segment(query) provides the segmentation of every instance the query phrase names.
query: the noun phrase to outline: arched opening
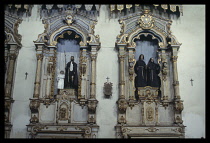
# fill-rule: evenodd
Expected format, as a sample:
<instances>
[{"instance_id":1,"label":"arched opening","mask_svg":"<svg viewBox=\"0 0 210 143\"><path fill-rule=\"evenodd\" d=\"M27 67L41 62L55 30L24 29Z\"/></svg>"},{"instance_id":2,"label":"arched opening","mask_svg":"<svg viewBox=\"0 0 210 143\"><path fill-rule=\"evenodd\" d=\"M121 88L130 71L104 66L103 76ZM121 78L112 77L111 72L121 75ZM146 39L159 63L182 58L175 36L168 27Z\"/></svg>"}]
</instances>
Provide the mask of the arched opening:
<instances>
[{"instance_id":1,"label":"arched opening","mask_svg":"<svg viewBox=\"0 0 210 143\"><path fill-rule=\"evenodd\" d=\"M159 89L161 87L161 83L159 75L160 71L160 67L158 59L159 59L158 53L159 55L158 49L160 48L159 44L161 41L162 40L158 37L155 37L153 34L149 33L140 33L140 34L133 39L133 40L136 44L135 51L135 55L136 63L134 67L134 70L136 74L136 76L134 80L136 90L135 93L135 97L138 101L139 98L138 93L138 88L140 87L144 87L149 86L153 88L157 88ZM160 90L158 90L158 92L159 96L161 95ZM143 55L143 59L142 57L141 55Z\"/></svg>"},{"instance_id":2,"label":"arched opening","mask_svg":"<svg viewBox=\"0 0 210 143\"><path fill-rule=\"evenodd\" d=\"M58 94L59 90L62 89L73 89L77 90L78 86L79 68L80 48L79 42L80 43L82 39L81 36L74 31L72 30L66 30L55 38L57 42L57 55L55 77L56 77L54 83L55 88L54 89L54 94ZM70 75L74 77L69 77ZM73 56L73 61L72 59Z\"/></svg>"},{"instance_id":3,"label":"arched opening","mask_svg":"<svg viewBox=\"0 0 210 143\"><path fill-rule=\"evenodd\" d=\"M146 35L148 36L142 35L141 34L139 39L135 39L134 42L136 43L135 54L135 59L138 60L140 55L143 54L144 56L144 60L146 64L148 63L149 59L153 57L155 62L156 63L157 63L158 57L158 52L157 52L159 47L158 42L158 40L156 39L152 39L152 35Z\"/></svg>"}]
</instances>

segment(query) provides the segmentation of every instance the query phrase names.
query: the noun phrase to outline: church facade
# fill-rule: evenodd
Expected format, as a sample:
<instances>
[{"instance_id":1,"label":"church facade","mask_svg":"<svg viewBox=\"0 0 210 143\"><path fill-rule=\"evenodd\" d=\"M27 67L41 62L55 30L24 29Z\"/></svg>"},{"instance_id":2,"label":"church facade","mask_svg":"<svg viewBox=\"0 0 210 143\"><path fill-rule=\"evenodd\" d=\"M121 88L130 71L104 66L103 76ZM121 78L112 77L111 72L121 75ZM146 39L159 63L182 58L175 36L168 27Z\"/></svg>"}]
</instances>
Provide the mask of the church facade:
<instances>
[{"instance_id":1,"label":"church facade","mask_svg":"<svg viewBox=\"0 0 210 143\"><path fill-rule=\"evenodd\" d=\"M195 107L196 111L201 111L197 119L197 113L188 116L194 116L195 122L200 121L199 127L191 125L187 114L183 117L184 110L191 112L188 98L195 101L197 97L193 97L182 88L186 86L180 83L180 79L189 85L188 89L195 87L203 92L204 82L204 77L197 78L198 74L191 74L191 81L185 81L184 70L180 72L179 66L183 67L184 60L180 61L178 57L183 44L188 43L178 32L177 36L173 31L173 22L179 22L174 30L180 31L179 26L185 17L184 9L186 8L186 19L190 17L188 12L192 7L172 4L163 4L143 5L139 4L87 5L78 4L60 5L29 5L7 4L5 8L5 94L5 138L131 138L180 138L193 137L199 131L198 137L205 137L204 95L200 95L200 102L202 106ZM199 67L200 75L204 75L204 67ZM191 34L192 28L183 32ZM192 78L198 80L198 88ZM203 5L194 8L205 9ZM199 42L205 39L201 35ZM191 41L194 46L197 41ZM199 64L205 64L202 59ZM205 23L201 20L196 23ZM183 22L183 27L187 25ZM194 132L190 131L194 127Z\"/></svg>"}]
</instances>

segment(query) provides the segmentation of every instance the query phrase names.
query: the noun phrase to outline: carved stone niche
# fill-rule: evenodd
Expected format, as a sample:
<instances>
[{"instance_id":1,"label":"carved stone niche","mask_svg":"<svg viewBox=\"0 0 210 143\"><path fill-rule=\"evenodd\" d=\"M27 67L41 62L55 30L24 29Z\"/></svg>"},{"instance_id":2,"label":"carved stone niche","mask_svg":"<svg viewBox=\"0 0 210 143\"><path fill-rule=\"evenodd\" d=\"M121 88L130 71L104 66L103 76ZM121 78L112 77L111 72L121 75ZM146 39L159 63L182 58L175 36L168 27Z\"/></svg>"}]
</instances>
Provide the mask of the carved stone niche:
<instances>
[{"instance_id":1,"label":"carved stone niche","mask_svg":"<svg viewBox=\"0 0 210 143\"><path fill-rule=\"evenodd\" d=\"M38 109L40 105L40 101L38 100L33 100L33 98L30 102L29 106L32 113L34 113L38 112Z\"/></svg>"},{"instance_id":2,"label":"carved stone niche","mask_svg":"<svg viewBox=\"0 0 210 143\"><path fill-rule=\"evenodd\" d=\"M62 102L59 107L58 110L58 114L57 115L58 119L58 123L69 123L70 121L70 111L69 107L70 109L70 104L65 102Z\"/></svg>"}]
</instances>

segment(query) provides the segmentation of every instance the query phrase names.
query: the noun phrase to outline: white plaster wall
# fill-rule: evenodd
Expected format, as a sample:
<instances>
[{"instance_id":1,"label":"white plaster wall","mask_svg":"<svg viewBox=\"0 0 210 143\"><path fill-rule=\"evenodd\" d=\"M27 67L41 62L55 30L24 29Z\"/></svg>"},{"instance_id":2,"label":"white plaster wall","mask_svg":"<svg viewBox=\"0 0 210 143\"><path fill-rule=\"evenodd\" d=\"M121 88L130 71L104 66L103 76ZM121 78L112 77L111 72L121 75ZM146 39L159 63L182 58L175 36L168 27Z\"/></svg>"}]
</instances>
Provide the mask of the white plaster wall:
<instances>
[{"instance_id":1,"label":"white plaster wall","mask_svg":"<svg viewBox=\"0 0 210 143\"><path fill-rule=\"evenodd\" d=\"M172 32L177 38L180 43L182 43L178 55L178 72L180 87L180 91L181 99L184 100L184 109L182 113L184 122L182 123L186 126L186 138L198 138L205 137L205 5L184 5L183 9L184 11L183 15L179 21L174 21L171 28ZM193 86L191 86L191 77L193 80Z\"/></svg>"},{"instance_id":2,"label":"white plaster wall","mask_svg":"<svg viewBox=\"0 0 210 143\"><path fill-rule=\"evenodd\" d=\"M13 125L10 137L13 138L27 138L27 129L26 125L30 123L29 122L31 114L29 106L30 101L28 99L33 97L34 85L36 70L36 57L35 46L33 42L33 41L37 39L38 35L44 31L43 23L39 20L40 19L36 20L36 16L37 10L36 5L35 5L32 10L32 14L33 16L28 19L24 19L20 25L19 26L18 31L22 36L22 47L19 52L19 54L17 60L16 73L14 78L15 78L13 97L15 101L13 104L11 119L11 121ZM26 71L28 73L27 80L25 80L25 75Z\"/></svg>"},{"instance_id":3,"label":"white plaster wall","mask_svg":"<svg viewBox=\"0 0 210 143\"><path fill-rule=\"evenodd\" d=\"M118 89L119 79L118 75L119 71L118 58L118 52L114 50L117 35L118 35L120 31L120 27L119 23L117 19L113 19L109 20L107 11L107 5L102 5L100 11L100 16L99 16L97 25L95 27L95 34L101 35L100 36L101 48L98 53L96 67L96 97L99 102L97 108L96 113L96 117L97 125L99 125L98 139L99 138L115 138L115 127L117 124L117 106L116 102L118 98L119 94ZM104 83L107 81L106 77L110 77L109 82L113 82L113 93L110 99L108 99L104 98L103 89Z\"/></svg>"}]
</instances>

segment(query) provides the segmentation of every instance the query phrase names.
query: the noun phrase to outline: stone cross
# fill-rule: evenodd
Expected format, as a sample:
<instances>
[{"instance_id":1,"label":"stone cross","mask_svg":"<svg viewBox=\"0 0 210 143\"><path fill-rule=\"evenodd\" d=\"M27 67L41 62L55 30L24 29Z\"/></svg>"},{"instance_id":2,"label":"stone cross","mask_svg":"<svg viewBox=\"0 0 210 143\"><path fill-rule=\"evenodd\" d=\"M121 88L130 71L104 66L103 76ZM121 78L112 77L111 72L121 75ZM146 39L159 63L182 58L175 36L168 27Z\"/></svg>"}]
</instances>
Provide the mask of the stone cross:
<instances>
[{"instance_id":1,"label":"stone cross","mask_svg":"<svg viewBox=\"0 0 210 143\"><path fill-rule=\"evenodd\" d=\"M107 83L109 79L109 78L110 77L105 78L107 79Z\"/></svg>"},{"instance_id":2,"label":"stone cross","mask_svg":"<svg viewBox=\"0 0 210 143\"><path fill-rule=\"evenodd\" d=\"M25 81L27 78L28 73L26 71L25 76L26 74Z\"/></svg>"},{"instance_id":3,"label":"stone cross","mask_svg":"<svg viewBox=\"0 0 210 143\"><path fill-rule=\"evenodd\" d=\"M193 86L193 81L195 80L192 80L192 77L190 81L191 81L191 86Z\"/></svg>"}]
</instances>

